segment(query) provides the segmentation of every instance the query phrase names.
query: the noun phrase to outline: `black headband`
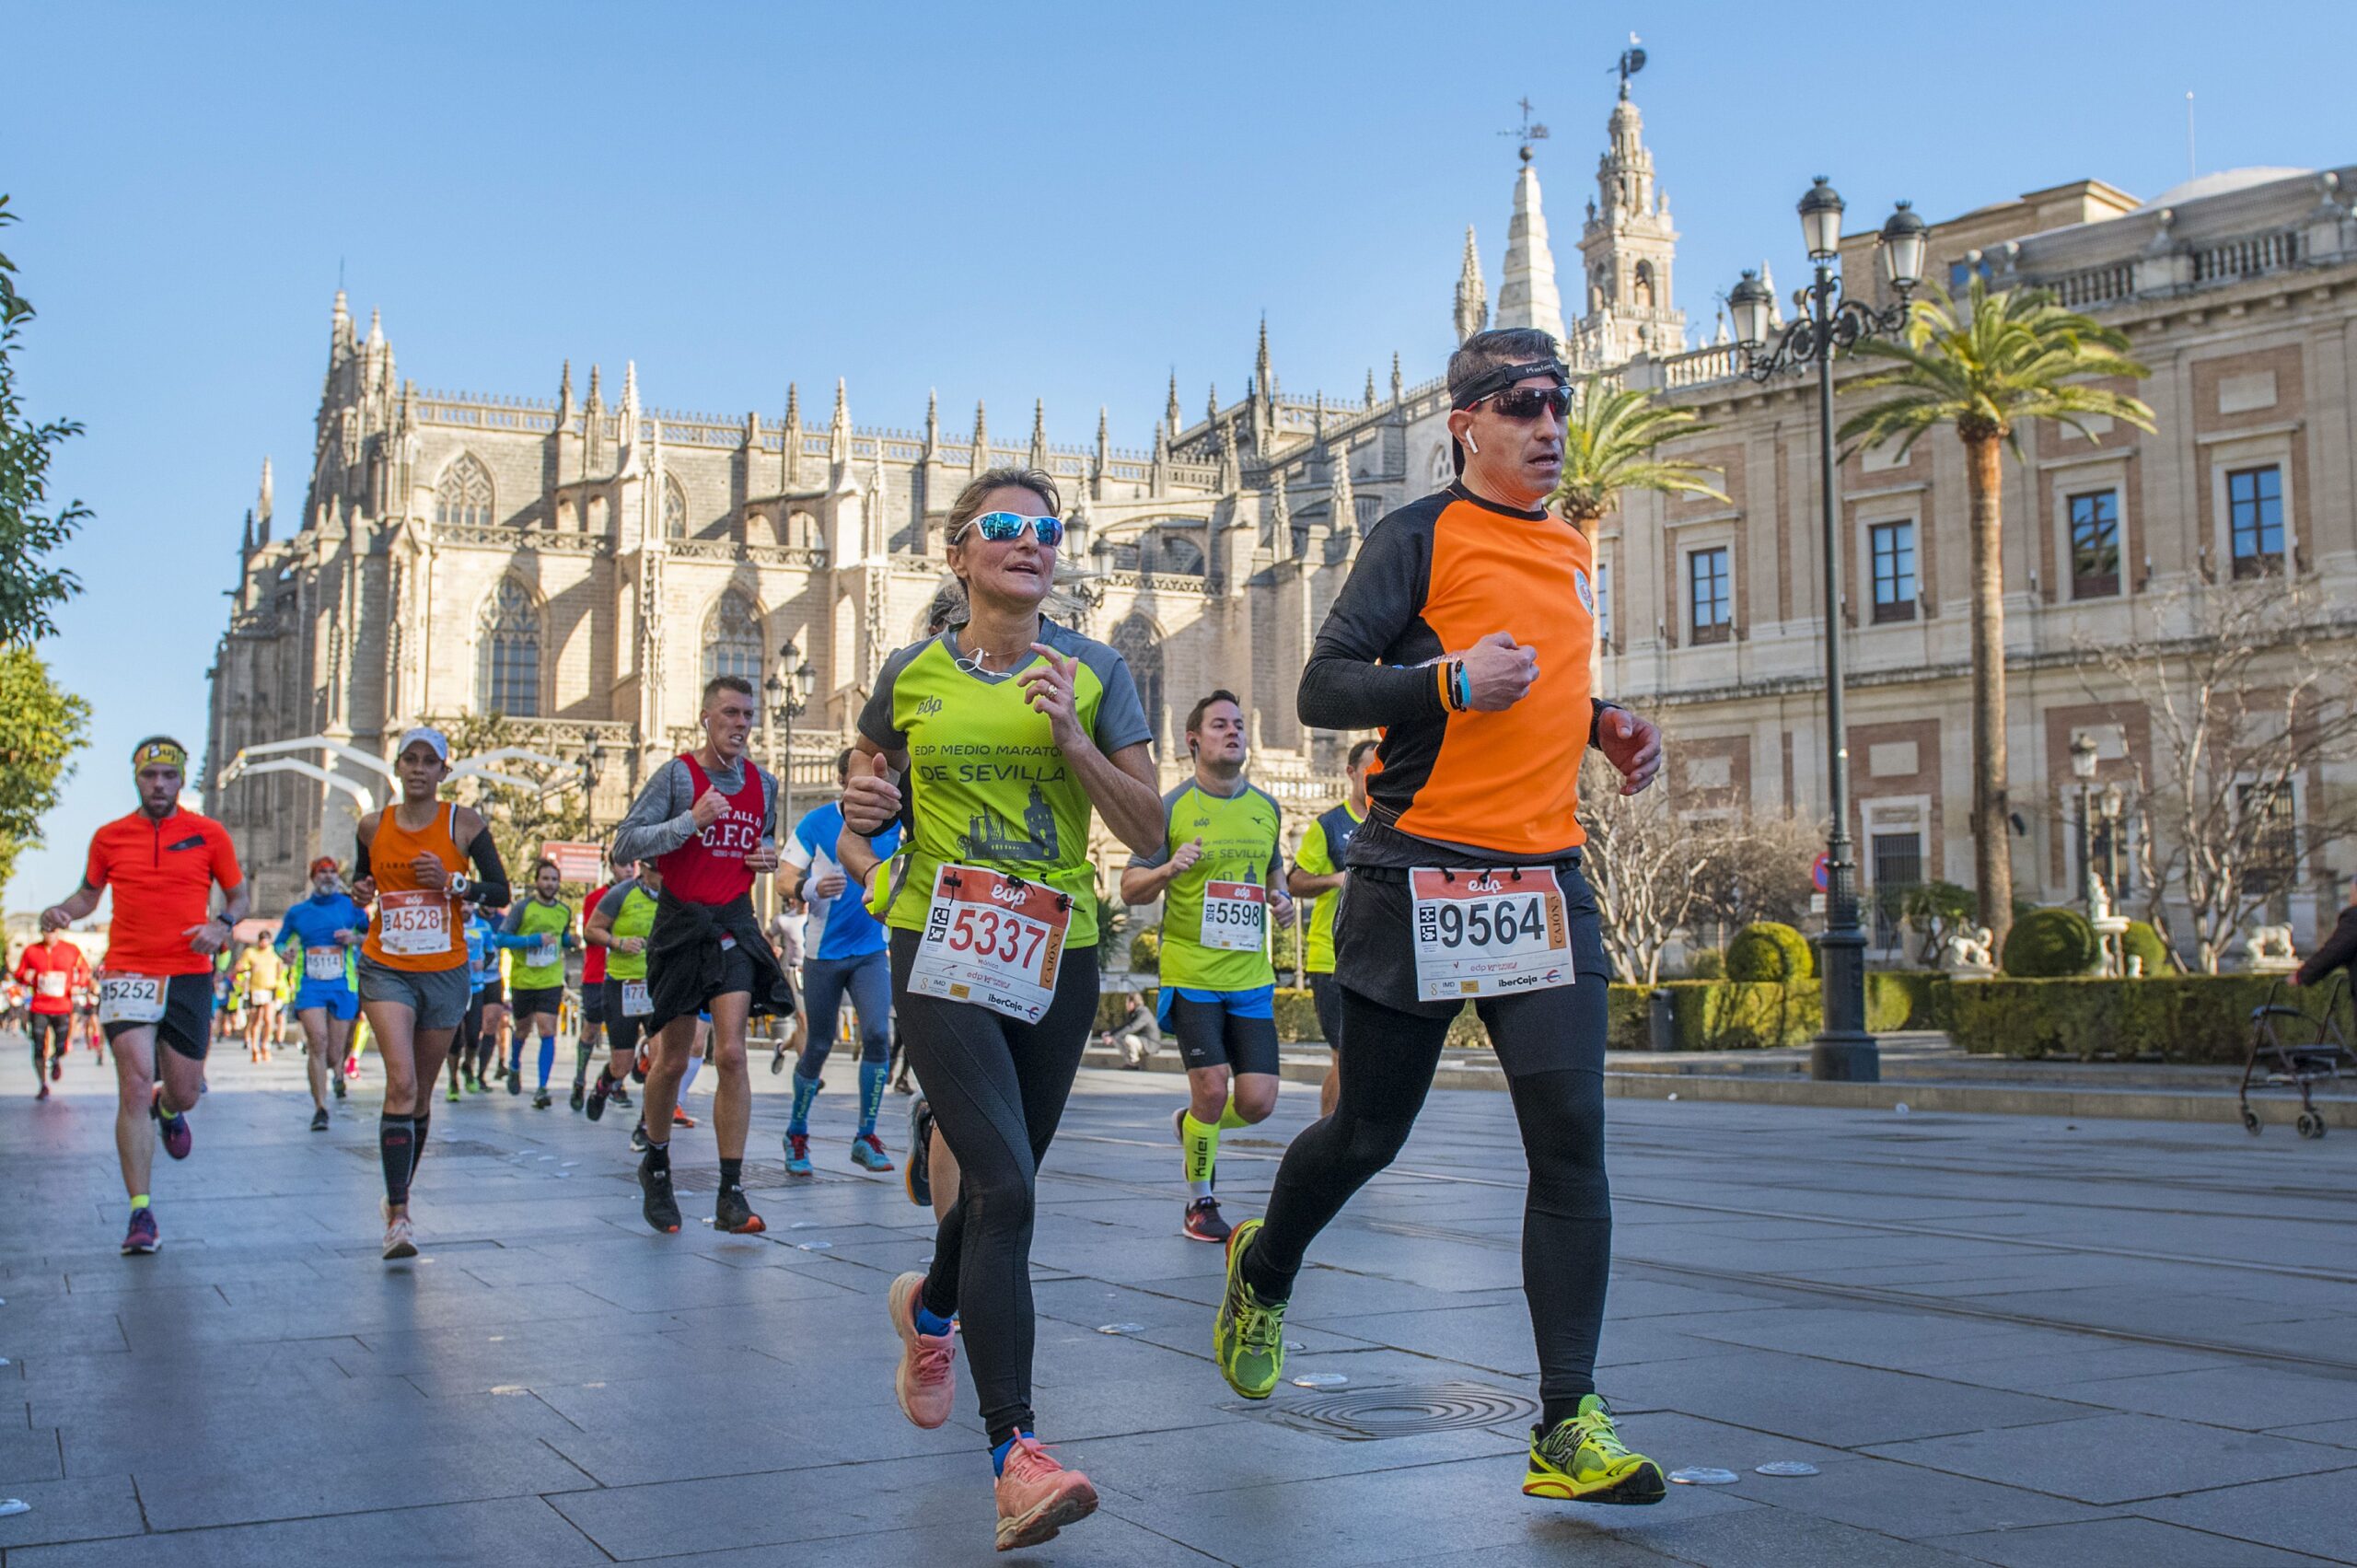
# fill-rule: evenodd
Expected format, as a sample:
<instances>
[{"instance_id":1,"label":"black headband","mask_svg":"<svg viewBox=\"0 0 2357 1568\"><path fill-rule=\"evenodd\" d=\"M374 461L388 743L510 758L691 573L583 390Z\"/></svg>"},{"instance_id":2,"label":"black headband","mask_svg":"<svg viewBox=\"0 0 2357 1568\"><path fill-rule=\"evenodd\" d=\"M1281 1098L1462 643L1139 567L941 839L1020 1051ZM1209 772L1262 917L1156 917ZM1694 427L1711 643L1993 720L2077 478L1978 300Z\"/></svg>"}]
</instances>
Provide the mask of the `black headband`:
<instances>
[{"instance_id":1,"label":"black headband","mask_svg":"<svg viewBox=\"0 0 2357 1568\"><path fill-rule=\"evenodd\" d=\"M1463 389L1452 392L1452 409L1469 409L1484 399L1507 389L1523 379L1538 376L1550 376L1559 386L1569 387L1570 379L1567 368L1560 359L1550 358L1543 360L1494 367L1468 383Z\"/></svg>"}]
</instances>

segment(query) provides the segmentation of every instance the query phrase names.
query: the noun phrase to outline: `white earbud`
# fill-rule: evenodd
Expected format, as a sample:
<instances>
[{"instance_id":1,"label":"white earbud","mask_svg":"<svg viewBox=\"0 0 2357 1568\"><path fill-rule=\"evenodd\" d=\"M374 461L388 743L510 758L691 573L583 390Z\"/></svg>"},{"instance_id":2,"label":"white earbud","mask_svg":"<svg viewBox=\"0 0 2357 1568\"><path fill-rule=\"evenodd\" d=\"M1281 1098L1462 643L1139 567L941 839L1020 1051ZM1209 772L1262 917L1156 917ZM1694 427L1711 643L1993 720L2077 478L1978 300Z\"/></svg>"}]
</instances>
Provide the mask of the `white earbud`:
<instances>
[{"instance_id":1,"label":"white earbud","mask_svg":"<svg viewBox=\"0 0 2357 1568\"><path fill-rule=\"evenodd\" d=\"M1477 444L1469 431L1463 439L1465 445L1470 452L1478 455L1479 448Z\"/></svg>"}]
</instances>

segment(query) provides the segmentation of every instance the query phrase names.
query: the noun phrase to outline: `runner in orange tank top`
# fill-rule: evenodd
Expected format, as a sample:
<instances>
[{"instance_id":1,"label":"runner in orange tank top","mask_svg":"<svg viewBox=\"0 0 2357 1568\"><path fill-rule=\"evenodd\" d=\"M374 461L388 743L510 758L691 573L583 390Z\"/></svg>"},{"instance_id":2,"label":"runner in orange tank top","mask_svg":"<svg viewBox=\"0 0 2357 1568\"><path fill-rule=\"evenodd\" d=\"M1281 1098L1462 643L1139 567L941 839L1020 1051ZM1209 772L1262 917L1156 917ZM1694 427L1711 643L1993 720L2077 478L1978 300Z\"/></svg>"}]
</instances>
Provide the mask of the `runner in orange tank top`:
<instances>
[{"instance_id":1,"label":"runner in orange tank top","mask_svg":"<svg viewBox=\"0 0 2357 1568\"><path fill-rule=\"evenodd\" d=\"M438 787L448 772L448 742L439 730L422 726L404 733L394 762L402 795L399 803L359 820L354 871L354 895L376 905L358 964L361 1005L379 1048L387 1079L379 1145L386 1184L384 1256L389 1261L416 1254L408 1210L410 1184L427 1137L431 1091L472 995L469 957L463 934L468 904L497 909L509 901L508 879L486 822L474 809L437 799ZM470 859L476 876L463 875Z\"/></svg>"}]
</instances>

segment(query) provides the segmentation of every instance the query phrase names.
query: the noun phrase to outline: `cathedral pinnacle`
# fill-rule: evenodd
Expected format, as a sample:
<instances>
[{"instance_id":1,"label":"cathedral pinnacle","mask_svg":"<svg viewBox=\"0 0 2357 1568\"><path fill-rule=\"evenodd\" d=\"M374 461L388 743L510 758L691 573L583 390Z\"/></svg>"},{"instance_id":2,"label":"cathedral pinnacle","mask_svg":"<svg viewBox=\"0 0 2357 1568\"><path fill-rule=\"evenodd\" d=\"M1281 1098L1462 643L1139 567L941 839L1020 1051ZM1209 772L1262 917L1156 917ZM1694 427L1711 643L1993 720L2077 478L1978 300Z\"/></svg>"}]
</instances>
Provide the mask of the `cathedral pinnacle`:
<instances>
[{"instance_id":1,"label":"cathedral pinnacle","mask_svg":"<svg viewBox=\"0 0 2357 1568\"><path fill-rule=\"evenodd\" d=\"M569 357L563 362L561 376L558 424L560 431L570 424L575 412L574 394Z\"/></svg>"},{"instance_id":2,"label":"cathedral pinnacle","mask_svg":"<svg viewBox=\"0 0 2357 1568\"><path fill-rule=\"evenodd\" d=\"M990 467L990 447L984 401L978 399L970 450L970 473L978 476Z\"/></svg>"},{"instance_id":3,"label":"cathedral pinnacle","mask_svg":"<svg viewBox=\"0 0 2357 1568\"><path fill-rule=\"evenodd\" d=\"M1494 323L1500 328L1537 328L1561 342L1564 334L1561 301L1538 177L1532 165L1525 160L1517 172L1504 274ZM1528 159L1527 145L1522 155Z\"/></svg>"},{"instance_id":4,"label":"cathedral pinnacle","mask_svg":"<svg viewBox=\"0 0 2357 1568\"><path fill-rule=\"evenodd\" d=\"M1454 323L1457 341L1460 344L1487 326L1487 297L1478 252L1474 226L1468 224L1459 280L1456 286L1454 305Z\"/></svg>"},{"instance_id":5,"label":"cathedral pinnacle","mask_svg":"<svg viewBox=\"0 0 2357 1568\"><path fill-rule=\"evenodd\" d=\"M594 362L589 377L586 408L593 414L602 412L603 405L600 386L600 367Z\"/></svg>"},{"instance_id":6,"label":"cathedral pinnacle","mask_svg":"<svg viewBox=\"0 0 2357 1568\"><path fill-rule=\"evenodd\" d=\"M272 519L274 508L273 470L271 459L266 456L262 461L256 510L254 515L258 521L260 541L266 544L269 540Z\"/></svg>"},{"instance_id":7,"label":"cathedral pinnacle","mask_svg":"<svg viewBox=\"0 0 2357 1568\"><path fill-rule=\"evenodd\" d=\"M1174 366L1170 373L1165 420L1169 433L1175 436L1180 425L1181 415L1176 374Z\"/></svg>"},{"instance_id":8,"label":"cathedral pinnacle","mask_svg":"<svg viewBox=\"0 0 2357 1568\"><path fill-rule=\"evenodd\" d=\"M1047 445L1044 425L1044 400L1039 398L1035 402L1035 417L1029 449L1029 466L1038 469L1045 469L1047 465Z\"/></svg>"},{"instance_id":9,"label":"cathedral pinnacle","mask_svg":"<svg viewBox=\"0 0 2357 1568\"><path fill-rule=\"evenodd\" d=\"M929 389L928 402L924 430L924 448L929 456L939 445L939 422L937 389Z\"/></svg>"},{"instance_id":10,"label":"cathedral pinnacle","mask_svg":"<svg viewBox=\"0 0 2357 1568\"><path fill-rule=\"evenodd\" d=\"M846 378L839 377L835 400L829 430L830 462L838 468L839 480L851 459L851 426L848 412Z\"/></svg>"}]
</instances>

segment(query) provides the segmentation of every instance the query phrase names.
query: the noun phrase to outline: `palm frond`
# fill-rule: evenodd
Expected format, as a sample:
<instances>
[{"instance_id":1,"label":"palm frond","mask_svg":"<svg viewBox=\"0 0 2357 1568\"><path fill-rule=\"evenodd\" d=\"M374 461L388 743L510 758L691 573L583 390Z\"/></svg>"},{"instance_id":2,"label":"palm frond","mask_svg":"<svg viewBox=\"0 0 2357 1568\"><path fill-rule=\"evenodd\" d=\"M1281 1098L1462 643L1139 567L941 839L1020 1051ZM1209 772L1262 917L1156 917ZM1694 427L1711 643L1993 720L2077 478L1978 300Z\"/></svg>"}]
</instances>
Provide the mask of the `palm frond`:
<instances>
[{"instance_id":1,"label":"palm frond","mask_svg":"<svg viewBox=\"0 0 2357 1568\"><path fill-rule=\"evenodd\" d=\"M1615 509L1622 494L1634 489L1727 500L1709 481L1706 466L1657 455L1666 442L1708 432L1695 413L1661 401L1645 392L1610 385L1598 377L1589 377L1580 388L1565 427L1563 473L1554 498L1567 515L1579 519L1599 517Z\"/></svg>"}]
</instances>

